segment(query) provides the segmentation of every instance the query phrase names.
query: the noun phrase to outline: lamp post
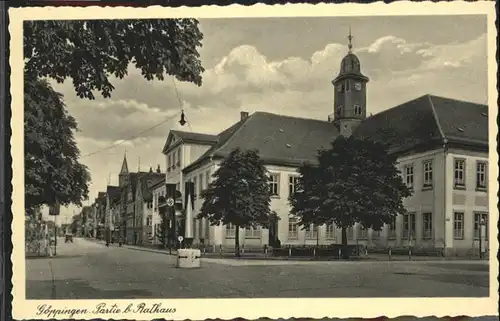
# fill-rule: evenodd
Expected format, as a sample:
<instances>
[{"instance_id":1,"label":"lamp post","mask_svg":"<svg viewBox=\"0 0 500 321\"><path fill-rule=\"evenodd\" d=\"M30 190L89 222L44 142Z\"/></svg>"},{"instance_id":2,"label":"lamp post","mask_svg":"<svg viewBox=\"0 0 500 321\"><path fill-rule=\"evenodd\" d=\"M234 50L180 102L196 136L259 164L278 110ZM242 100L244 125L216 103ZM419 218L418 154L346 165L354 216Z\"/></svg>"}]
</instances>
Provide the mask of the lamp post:
<instances>
[{"instance_id":1,"label":"lamp post","mask_svg":"<svg viewBox=\"0 0 500 321\"><path fill-rule=\"evenodd\" d=\"M482 238L483 238L483 228L485 225L485 221L483 217L482 216L479 222L479 258L482 259L483 257L483 246L484 246Z\"/></svg>"}]
</instances>

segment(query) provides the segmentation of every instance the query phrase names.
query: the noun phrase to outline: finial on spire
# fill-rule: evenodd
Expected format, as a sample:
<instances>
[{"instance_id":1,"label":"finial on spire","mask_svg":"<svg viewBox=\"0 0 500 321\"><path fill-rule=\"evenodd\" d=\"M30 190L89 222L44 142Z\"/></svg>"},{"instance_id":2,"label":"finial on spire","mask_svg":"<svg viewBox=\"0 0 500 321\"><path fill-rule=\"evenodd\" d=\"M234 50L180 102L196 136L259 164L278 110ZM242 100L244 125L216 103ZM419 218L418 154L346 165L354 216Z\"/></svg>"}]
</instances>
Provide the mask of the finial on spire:
<instances>
[{"instance_id":1,"label":"finial on spire","mask_svg":"<svg viewBox=\"0 0 500 321\"><path fill-rule=\"evenodd\" d=\"M351 34L351 26L349 26L349 34L347 38L348 38L349 42L348 47L350 53L352 49L352 42L353 36Z\"/></svg>"}]
</instances>

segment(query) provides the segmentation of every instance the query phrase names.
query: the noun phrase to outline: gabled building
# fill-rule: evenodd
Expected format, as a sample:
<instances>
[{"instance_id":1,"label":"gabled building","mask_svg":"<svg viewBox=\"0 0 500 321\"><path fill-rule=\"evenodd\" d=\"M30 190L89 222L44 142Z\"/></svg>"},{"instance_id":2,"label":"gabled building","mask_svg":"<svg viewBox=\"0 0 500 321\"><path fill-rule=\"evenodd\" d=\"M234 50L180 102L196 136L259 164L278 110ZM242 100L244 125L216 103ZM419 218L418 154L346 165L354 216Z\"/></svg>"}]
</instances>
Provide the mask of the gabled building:
<instances>
[{"instance_id":1,"label":"gabled building","mask_svg":"<svg viewBox=\"0 0 500 321\"><path fill-rule=\"evenodd\" d=\"M153 187L160 182L165 182L165 175L158 168L156 173L151 170L148 174L141 175L138 180L137 184L135 200L135 214L134 221L135 232L137 235L137 244L148 244L153 242L154 233L153 228Z\"/></svg>"},{"instance_id":2,"label":"gabled building","mask_svg":"<svg viewBox=\"0 0 500 321\"><path fill-rule=\"evenodd\" d=\"M142 244L149 241L149 236L144 238L144 225L148 216L152 216L152 193L149 186L156 183L158 180L165 179L165 173L162 173L159 164L155 172L152 168L147 172L129 172L127 159L125 154L119 175L119 190L120 198L118 207L120 215L119 233L126 244Z\"/></svg>"},{"instance_id":3,"label":"gabled building","mask_svg":"<svg viewBox=\"0 0 500 321\"><path fill-rule=\"evenodd\" d=\"M120 198L120 190L118 186L109 186L108 184L106 192L106 212L105 227L108 234L105 236L110 238L109 239L118 237L119 228L120 222L119 208Z\"/></svg>"},{"instance_id":4,"label":"gabled building","mask_svg":"<svg viewBox=\"0 0 500 321\"><path fill-rule=\"evenodd\" d=\"M335 225L323 226L309 226L302 230L298 225L298 219L290 214L288 198L294 191L298 175L297 168L305 161L316 162L317 149L329 148L332 141L341 135L376 138L389 144L390 152L397 155L404 182L415 192L403 202L410 213L399 217L379 231L365 230L356 225L348 231L349 242L365 244L372 247L402 247L411 246L446 249L446 253L465 254L478 247L479 221L488 221L488 106L430 95L420 97L367 118L367 87L369 79L361 71L361 63L349 45L349 51L342 61L339 73L332 82L334 92L333 113L320 120L286 116L263 112L248 113L241 112L240 119L232 126L216 135L170 131L163 150L167 165L166 182L176 184L183 193L184 182L190 181L195 184L195 216L200 209L203 200L197 197L208 185L220 163L233 149L257 149L270 174L271 208L280 217L277 234L282 244L328 244L341 242L341 232ZM193 221L195 242L233 247L235 232L234 226L209 226L206 220ZM268 244L269 234L265 229L241 229L240 243L247 247L258 247Z\"/></svg>"},{"instance_id":5,"label":"gabled building","mask_svg":"<svg viewBox=\"0 0 500 321\"><path fill-rule=\"evenodd\" d=\"M160 227L161 223L161 216L159 206L160 208L160 200L166 196L166 187L165 174L164 176L151 186L152 197L153 201L152 206L153 206L152 211L152 220L151 225L152 223L151 231L152 235L152 244L159 244L159 241L157 233Z\"/></svg>"}]
</instances>

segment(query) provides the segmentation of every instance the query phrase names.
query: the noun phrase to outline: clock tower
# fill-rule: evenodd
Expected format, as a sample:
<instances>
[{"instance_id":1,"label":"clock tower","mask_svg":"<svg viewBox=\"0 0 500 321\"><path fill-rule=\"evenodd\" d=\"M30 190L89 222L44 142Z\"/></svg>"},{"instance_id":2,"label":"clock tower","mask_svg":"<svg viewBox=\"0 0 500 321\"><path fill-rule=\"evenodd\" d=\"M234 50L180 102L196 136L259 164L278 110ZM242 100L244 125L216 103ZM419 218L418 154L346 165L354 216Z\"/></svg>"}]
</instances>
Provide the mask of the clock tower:
<instances>
[{"instance_id":1,"label":"clock tower","mask_svg":"<svg viewBox=\"0 0 500 321\"><path fill-rule=\"evenodd\" d=\"M366 85L370 79L361 73L360 61L356 55L352 53L352 37L349 29L349 35L348 54L342 60L339 74L332 82L334 89L334 113L329 116L329 121L334 123L338 127L340 134L347 137L351 135L355 129L366 117Z\"/></svg>"}]
</instances>

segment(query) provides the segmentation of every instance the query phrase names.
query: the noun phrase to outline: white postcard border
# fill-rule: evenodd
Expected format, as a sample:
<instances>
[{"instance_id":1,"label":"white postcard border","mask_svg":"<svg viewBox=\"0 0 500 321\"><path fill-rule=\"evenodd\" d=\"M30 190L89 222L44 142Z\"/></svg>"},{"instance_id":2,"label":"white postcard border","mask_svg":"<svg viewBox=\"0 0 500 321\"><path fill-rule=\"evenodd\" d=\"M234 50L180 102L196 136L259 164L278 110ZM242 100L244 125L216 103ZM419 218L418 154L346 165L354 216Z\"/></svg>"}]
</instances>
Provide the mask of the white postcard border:
<instances>
[{"instance_id":1,"label":"white postcard border","mask_svg":"<svg viewBox=\"0 0 500 321\"><path fill-rule=\"evenodd\" d=\"M354 317L376 317L381 316L394 317L408 315L420 317L433 315L438 317L462 315L474 316L498 315L498 284L497 280L498 264L496 257L498 242L497 238L490 240L490 298L340 298L260 299L174 299L120 300L26 300L24 245L24 203L23 108L23 64L22 25L24 20L69 19L149 18L194 17L198 18L243 17L375 16L418 15L483 14L487 16L488 30L488 86L490 164L498 164L497 143L497 100L496 79L497 63L495 58L496 50L495 3L490 1L468 2L459 1L434 3L402 1L390 4L379 3L361 4L311 5L307 4L266 6L261 4L252 6L233 5L224 7L215 6L168 8L154 6L146 8L100 7L77 8L71 7L41 7L9 9L10 54L12 111L12 131L11 146L13 178L12 209L13 214L12 233L13 294L12 313L14 319L47 319L42 315L37 315L37 307L44 304L59 309L93 309L99 303L116 304L123 310L130 303L144 302L150 305L161 302L164 308L175 308L175 314L135 314L131 313L87 314L75 314L74 319L152 319L157 318L181 320L186 319L199 320L209 318L231 319L236 317L254 319L262 317L275 318L305 317L312 318L335 317L343 318ZM497 200L498 182L498 166L489 166L490 181L489 186L489 203L491 222L498 222ZM69 319L69 315L58 315L55 319ZM491 224L490 228L495 232L496 224Z\"/></svg>"}]
</instances>

